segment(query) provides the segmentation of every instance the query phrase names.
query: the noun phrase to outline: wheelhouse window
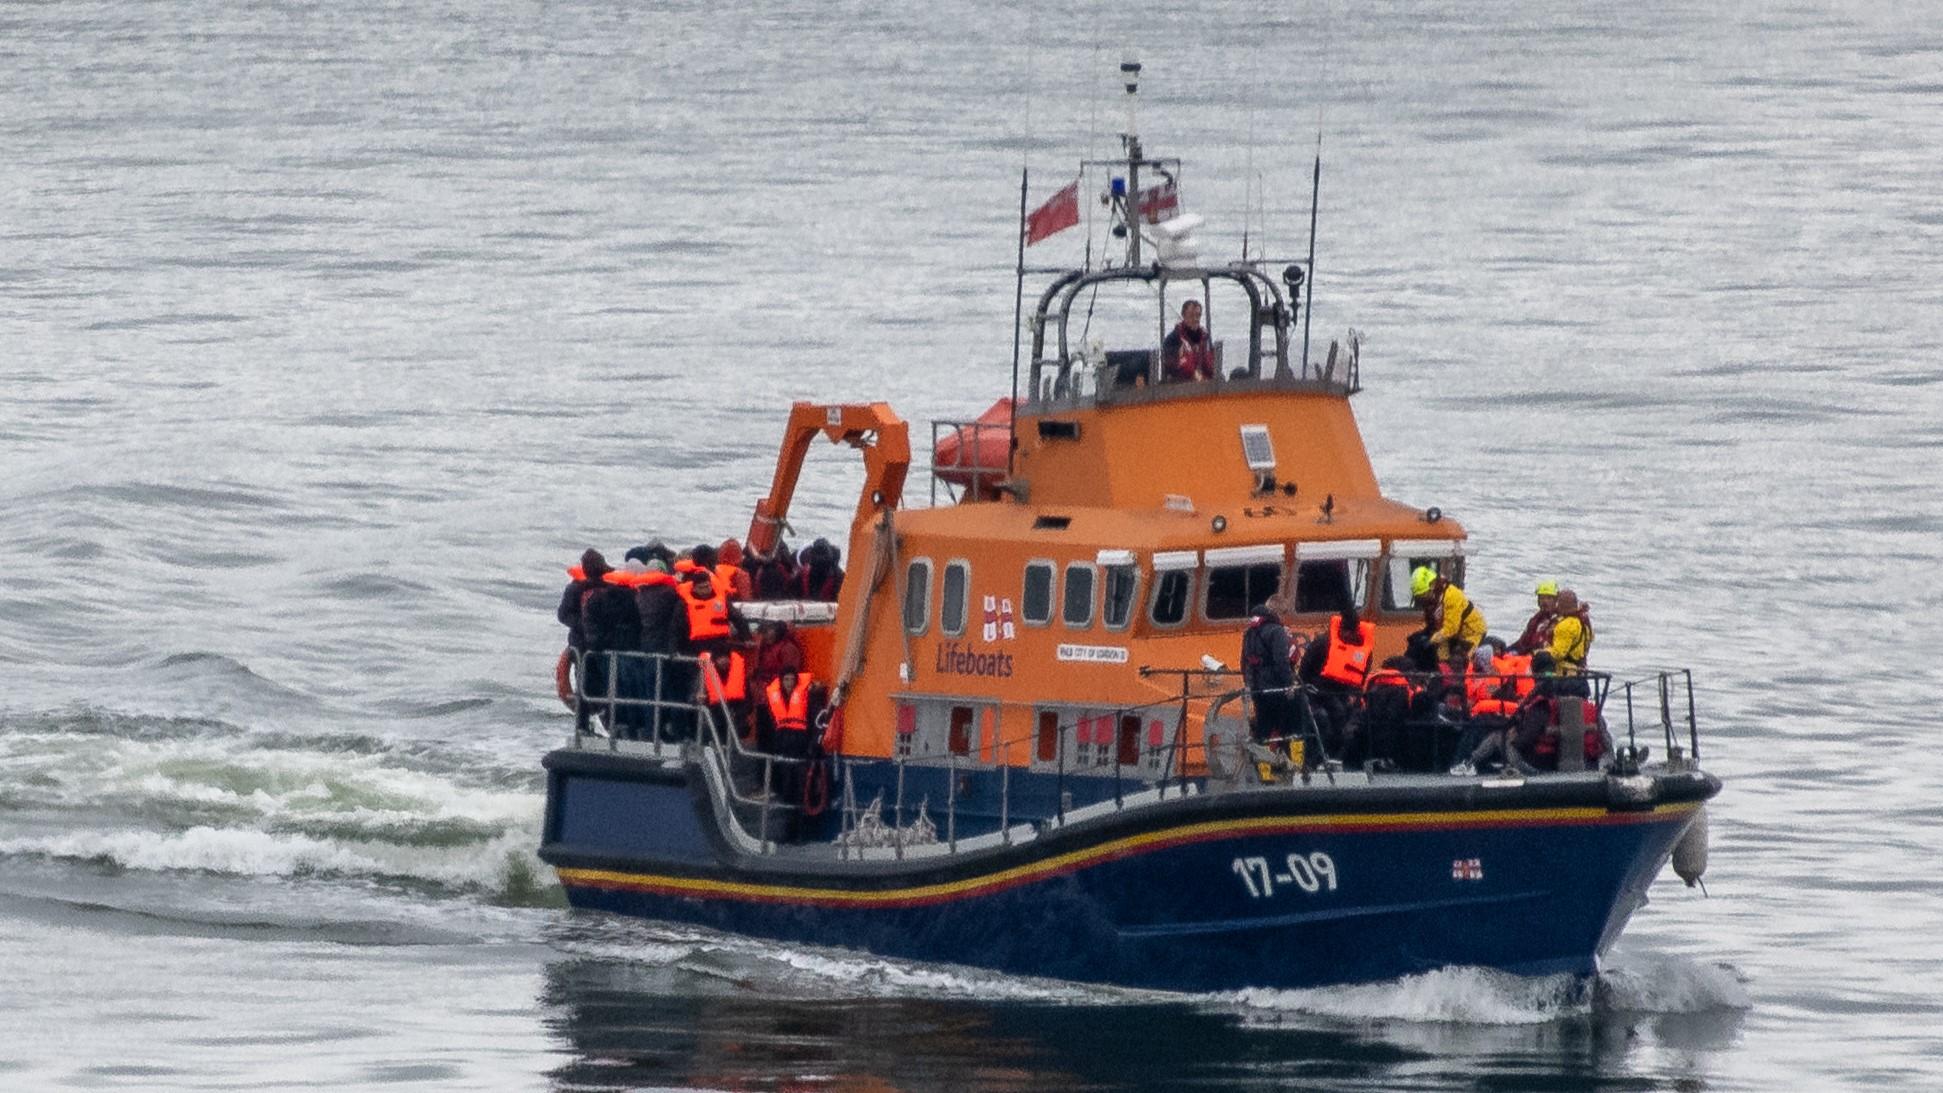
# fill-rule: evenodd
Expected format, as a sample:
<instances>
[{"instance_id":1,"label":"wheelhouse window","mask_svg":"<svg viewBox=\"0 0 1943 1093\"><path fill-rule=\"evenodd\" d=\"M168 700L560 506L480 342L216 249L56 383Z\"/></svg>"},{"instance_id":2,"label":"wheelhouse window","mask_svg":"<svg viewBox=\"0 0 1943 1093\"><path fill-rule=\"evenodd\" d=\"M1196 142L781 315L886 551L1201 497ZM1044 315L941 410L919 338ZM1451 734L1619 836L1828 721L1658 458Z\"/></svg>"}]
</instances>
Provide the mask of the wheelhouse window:
<instances>
[{"instance_id":1,"label":"wheelhouse window","mask_svg":"<svg viewBox=\"0 0 1943 1093\"><path fill-rule=\"evenodd\" d=\"M1052 561L1031 561L1025 567L1021 600L1023 623L1030 625L1046 625L1051 621L1056 569Z\"/></svg>"},{"instance_id":2,"label":"wheelhouse window","mask_svg":"<svg viewBox=\"0 0 1943 1093\"><path fill-rule=\"evenodd\" d=\"M1138 569L1131 552L1102 552L1101 560L1103 579L1103 602L1102 613L1104 625L1109 629L1120 630L1130 625L1138 587Z\"/></svg>"},{"instance_id":3,"label":"wheelhouse window","mask_svg":"<svg viewBox=\"0 0 1943 1093\"><path fill-rule=\"evenodd\" d=\"M1278 591L1283 573L1282 549L1279 544L1206 551L1207 573L1204 614L1209 621L1244 619L1253 607L1266 601Z\"/></svg>"},{"instance_id":4,"label":"wheelhouse window","mask_svg":"<svg viewBox=\"0 0 1943 1093\"><path fill-rule=\"evenodd\" d=\"M1295 607L1298 613L1336 613L1349 604L1361 612L1367 606L1371 572L1382 547L1378 540L1301 542L1296 545Z\"/></svg>"},{"instance_id":5,"label":"wheelhouse window","mask_svg":"<svg viewBox=\"0 0 1943 1093\"><path fill-rule=\"evenodd\" d=\"M923 634L928 627L929 607L929 589L932 569L929 559L918 558L910 562L907 568L903 607L904 626L909 634Z\"/></svg>"},{"instance_id":6,"label":"wheelhouse window","mask_svg":"<svg viewBox=\"0 0 1943 1093\"><path fill-rule=\"evenodd\" d=\"M1095 592L1095 569L1090 563L1073 563L1066 567L1062 619L1068 628L1087 628L1093 621Z\"/></svg>"},{"instance_id":7,"label":"wheelhouse window","mask_svg":"<svg viewBox=\"0 0 1943 1093\"><path fill-rule=\"evenodd\" d=\"M964 633L968 611L969 589L969 563L964 561L952 561L945 566L940 594L940 619L941 629L946 635L957 636Z\"/></svg>"},{"instance_id":8,"label":"wheelhouse window","mask_svg":"<svg viewBox=\"0 0 1943 1093\"><path fill-rule=\"evenodd\" d=\"M1150 620L1156 627L1172 627L1180 625L1185 621L1192 592L1194 572L1200 558L1195 551L1157 552L1153 557L1155 576L1155 589L1150 605Z\"/></svg>"},{"instance_id":9,"label":"wheelhouse window","mask_svg":"<svg viewBox=\"0 0 1943 1093\"><path fill-rule=\"evenodd\" d=\"M1391 610L1409 610L1414 606L1410 592L1412 572L1420 566L1427 566L1460 587L1464 584L1464 558L1458 554L1459 540L1432 540L1428 541L1393 542L1383 570L1383 606Z\"/></svg>"}]
</instances>

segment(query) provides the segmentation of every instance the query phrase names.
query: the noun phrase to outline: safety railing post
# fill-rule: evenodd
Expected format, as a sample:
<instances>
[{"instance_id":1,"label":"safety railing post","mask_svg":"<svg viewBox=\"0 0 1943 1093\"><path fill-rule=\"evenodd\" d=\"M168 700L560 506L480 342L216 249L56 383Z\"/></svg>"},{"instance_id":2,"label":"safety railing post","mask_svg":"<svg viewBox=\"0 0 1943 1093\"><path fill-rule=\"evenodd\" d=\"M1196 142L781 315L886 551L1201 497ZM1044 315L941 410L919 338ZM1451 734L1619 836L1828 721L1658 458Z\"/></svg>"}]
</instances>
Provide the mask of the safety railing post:
<instances>
[{"instance_id":1,"label":"safety railing post","mask_svg":"<svg viewBox=\"0 0 1943 1093\"><path fill-rule=\"evenodd\" d=\"M1011 766L1003 750L1000 754L1001 762L1001 783L1000 828L1002 843L1010 845L1009 805L1009 773Z\"/></svg>"},{"instance_id":2,"label":"safety railing post","mask_svg":"<svg viewBox=\"0 0 1943 1093\"><path fill-rule=\"evenodd\" d=\"M894 823L893 844L895 857L901 860L903 856L903 826L906 761L904 757L899 757L897 761L897 772L896 795L894 809Z\"/></svg>"},{"instance_id":3,"label":"safety railing post","mask_svg":"<svg viewBox=\"0 0 1943 1093\"><path fill-rule=\"evenodd\" d=\"M955 829L955 813L957 793L957 769L956 765L958 756L954 750L948 753L947 831L947 843L950 851L955 852L956 848Z\"/></svg>"},{"instance_id":4,"label":"safety railing post","mask_svg":"<svg viewBox=\"0 0 1943 1093\"><path fill-rule=\"evenodd\" d=\"M655 681L653 715L652 736L657 752L661 749L664 741L663 734L663 699L667 662L665 654L654 654L655 670Z\"/></svg>"},{"instance_id":5,"label":"safety railing post","mask_svg":"<svg viewBox=\"0 0 1943 1093\"><path fill-rule=\"evenodd\" d=\"M1627 718L1628 746L1629 753L1637 757L1637 747L1634 720L1633 691L1633 683L1630 681L1625 684L1625 694Z\"/></svg>"},{"instance_id":6,"label":"safety railing post","mask_svg":"<svg viewBox=\"0 0 1943 1093\"><path fill-rule=\"evenodd\" d=\"M1065 765L1065 745L1066 733L1064 725L1056 725L1057 755L1055 808L1057 818L1062 825L1064 821L1064 808L1065 792L1064 787Z\"/></svg>"},{"instance_id":7,"label":"safety railing post","mask_svg":"<svg viewBox=\"0 0 1943 1093\"><path fill-rule=\"evenodd\" d=\"M605 651L607 665L606 692L607 722L610 751L618 751L619 727L616 711L617 683L617 654L613 651Z\"/></svg>"},{"instance_id":8,"label":"safety railing post","mask_svg":"<svg viewBox=\"0 0 1943 1093\"><path fill-rule=\"evenodd\" d=\"M1120 736L1123 728L1124 710L1116 712L1112 725L1112 734L1110 738L1114 759L1114 793L1116 809L1124 809L1124 803L1122 785L1122 761Z\"/></svg>"},{"instance_id":9,"label":"safety railing post","mask_svg":"<svg viewBox=\"0 0 1943 1093\"><path fill-rule=\"evenodd\" d=\"M770 831L770 819L773 790L773 758L765 758L763 782L764 793L760 817L760 840L761 852L766 855L771 852Z\"/></svg>"}]
</instances>

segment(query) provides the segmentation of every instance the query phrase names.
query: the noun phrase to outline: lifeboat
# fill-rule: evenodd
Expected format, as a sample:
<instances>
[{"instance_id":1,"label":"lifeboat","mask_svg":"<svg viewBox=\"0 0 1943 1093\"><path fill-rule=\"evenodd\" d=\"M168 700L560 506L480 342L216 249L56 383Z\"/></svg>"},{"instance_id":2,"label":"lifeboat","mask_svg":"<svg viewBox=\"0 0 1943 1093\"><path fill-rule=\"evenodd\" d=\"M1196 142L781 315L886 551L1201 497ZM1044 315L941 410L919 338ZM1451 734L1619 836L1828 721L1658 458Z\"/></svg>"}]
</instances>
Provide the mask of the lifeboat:
<instances>
[{"instance_id":1,"label":"lifeboat","mask_svg":"<svg viewBox=\"0 0 1943 1093\"><path fill-rule=\"evenodd\" d=\"M1622 685L1593 661L1583 673L1484 676L1448 637L1433 660L1448 594L1465 586L1467 534L1459 518L1382 493L1350 405L1364 378L1355 339L1309 359L1301 262L1202 259L1183 222L1180 161L1151 156L1128 134L1119 161L1091 162L1020 224L1022 241L1058 247L1082 197L1099 199L1127 251L1102 265L1094 254L1051 275L1029 302L1007 397L971 420L933 423L929 505L906 502L911 429L886 403L792 405L768 493L755 505L745 542L751 560L774 559L808 449L820 439L854 449L866 467L835 602L739 601L733 609L763 641L788 640L796 674L737 702L709 700L702 684L721 648L593 652L597 692L571 694L582 730L544 757L549 796L541 851L576 910L701 925L767 939L1076 980L1182 990L1310 987L1476 964L1521 974L1592 973L1721 783L1699 766L1700 726L1685 673L1648 673ZM1334 631L1367 643L1368 687L1314 678ZM1095 302L1116 293L1138 322L1095 337ZM1511 723L1550 747L1495 746ZM1474 603L1461 621L1475 625L1494 605ZM758 667L766 647L740 649Z\"/></svg>"}]
</instances>

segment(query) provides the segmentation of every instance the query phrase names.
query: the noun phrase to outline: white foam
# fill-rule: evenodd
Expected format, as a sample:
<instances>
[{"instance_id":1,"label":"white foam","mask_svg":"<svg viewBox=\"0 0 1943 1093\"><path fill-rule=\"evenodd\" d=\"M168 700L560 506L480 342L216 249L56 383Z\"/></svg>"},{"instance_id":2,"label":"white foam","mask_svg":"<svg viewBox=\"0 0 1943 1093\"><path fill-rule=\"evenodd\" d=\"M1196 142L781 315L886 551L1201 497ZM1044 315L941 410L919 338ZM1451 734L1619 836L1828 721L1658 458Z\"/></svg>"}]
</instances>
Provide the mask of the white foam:
<instances>
[{"instance_id":1,"label":"white foam","mask_svg":"<svg viewBox=\"0 0 1943 1093\"><path fill-rule=\"evenodd\" d=\"M1609 1010L1669 1014L1750 1009L1753 1004L1745 983L1735 968L1677 957L1629 955L1600 973L1601 1006Z\"/></svg>"},{"instance_id":2,"label":"white foam","mask_svg":"<svg viewBox=\"0 0 1943 1093\"><path fill-rule=\"evenodd\" d=\"M1529 978L1485 968L1453 967L1378 983L1296 990L1245 990L1225 998L1247 1009L1309 1015L1357 1021L1388 1020L1408 1022L1495 1025L1539 1024L1591 1009L1588 993L1575 977L1564 975Z\"/></svg>"},{"instance_id":3,"label":"white foam","mask_svg":"<svg viewBox=\"0 0 1943 1093\"><path fill-rule=\"evenodd\" d=\"M289 876L324 874L427 880L454 887L496 890L508 885L521 870L535 874L545 869L530 855L539 838L537 828L510 830L490 841L455 847L408 846L371 841L340 841L246 829L202 826L170 833L131 829L20 836L0 840L0 854L31 854L63 859L110 862L122 868L151 871L192 870L242 876Z\"/></svg>"}]
</instances>

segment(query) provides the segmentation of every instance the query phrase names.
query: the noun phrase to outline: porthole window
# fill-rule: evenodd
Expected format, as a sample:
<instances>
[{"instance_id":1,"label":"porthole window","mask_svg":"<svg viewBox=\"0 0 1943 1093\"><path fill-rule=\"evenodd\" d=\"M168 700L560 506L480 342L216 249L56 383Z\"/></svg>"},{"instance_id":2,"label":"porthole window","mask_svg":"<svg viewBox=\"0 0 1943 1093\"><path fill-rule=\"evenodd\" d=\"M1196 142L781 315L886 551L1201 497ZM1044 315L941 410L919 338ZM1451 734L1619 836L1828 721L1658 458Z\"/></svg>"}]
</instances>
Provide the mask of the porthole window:
<instances>
[{"instance_id":1,"label":"porthole window","mask_svg":"<svg viewBox=\"0 0 1943 1093\"><path fill-rule=\"evenodd\" d=\"M1095 568L1087 563L1075 563L1066 567L1062 619L1068 628L1085 628L1090 626L1093 619L1095 592Z\"/></svg>"},{"instance_id":2,"label":"porthole window","mask_svg":"<svg viewBox=\"0 0 1943 1093\"><path fill-rule=\"evenodd\" d=\"M1192 591L1194 571L1190 566L1161 567L1161 558L1157 554L1155 565L1155 586L1150 608L1150 620L1158 627L1180 626L1185 620Z\"/></svg>"},{"instance_id":3,"label":"porthole window","mask_svg":"<svg viewBox=\"0 0 1943 1093\"><path fill-rule=\"evenodd\" d=\"M969 563L964 561L952 561L944 568L940 598L940 622L942 631L949 636L958 636L964 633L968 612L969 590Z\"/></svg>"},{"instance_id":4,"label":"porthole window","mask_svg":"<svg viewBox=\"0 0 1943 1093\"><path fill-rule=\"evenodd\" d=\"M928 627L929 605L929 588L931 577L931 561L921 558L910 562L907 568L903 607L904 625L909 634L923 634Z\"/></svg>"}]
</instances>

